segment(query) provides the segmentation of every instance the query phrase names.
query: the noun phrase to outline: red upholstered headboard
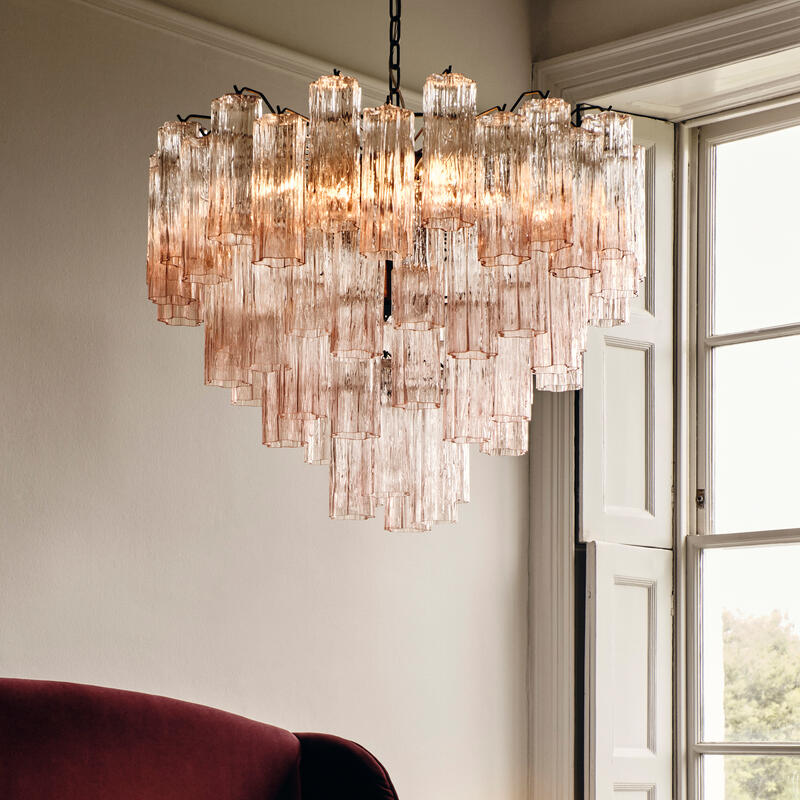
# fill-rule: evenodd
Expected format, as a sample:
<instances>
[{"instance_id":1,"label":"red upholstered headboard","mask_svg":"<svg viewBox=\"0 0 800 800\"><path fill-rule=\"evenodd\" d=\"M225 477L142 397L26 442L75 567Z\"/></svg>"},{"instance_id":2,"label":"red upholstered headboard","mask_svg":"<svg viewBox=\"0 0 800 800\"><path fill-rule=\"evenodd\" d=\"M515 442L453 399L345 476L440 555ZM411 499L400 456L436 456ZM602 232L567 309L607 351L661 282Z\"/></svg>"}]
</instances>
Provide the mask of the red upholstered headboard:
<instances>
[{"instance_id":1,"label":"red upholstered headboard","mask_svg":"<svg viewBox=\"0 0 800 800\"><path fill-rule=\"evenodd\" d=\"M395 800L396 796L385 770L370 753L352 742L319 734L301 734L299 738L290 732L207 707L156 696L99 687L57 682L0 678L0 797L4 800L252 800Z\"/></svg>"}]
</instances>

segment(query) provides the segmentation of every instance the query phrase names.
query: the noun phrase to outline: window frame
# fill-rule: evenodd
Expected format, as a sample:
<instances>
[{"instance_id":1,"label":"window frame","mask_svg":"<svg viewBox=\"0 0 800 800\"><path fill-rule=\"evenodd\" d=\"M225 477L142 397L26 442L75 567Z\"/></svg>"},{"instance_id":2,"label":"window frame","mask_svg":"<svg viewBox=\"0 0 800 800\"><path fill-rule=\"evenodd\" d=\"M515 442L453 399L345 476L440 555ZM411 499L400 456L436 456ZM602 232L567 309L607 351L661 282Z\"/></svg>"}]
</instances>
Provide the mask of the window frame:
<instances>
[{"instance_id":1,"label":"window frame","mask_svg":"<svg viewBox=\"0 0 800 800\"><path fill-rule=\"evenodd\" d=\"M705 550L715 548L760 546L773 544L800 544L800 528L749 531L733 533L713 533L712 448L713 436L712 399L712 356L717 347L800 335L800 322L723 334L713 334L714 227L715 149L717 145L800 125L800 102L700 127L694 143L694 173L696 189L696 297L692 307L696 348L691 360L696 398L694 453L689 457L694 463L694 513L689 514L689 530L686 539L686 573L685 596L686 627L686 733L687 793L689 800L703 800L702 756L707 755L800 755L800 742L724 742L704 741L702 737L703 702L702 688L702 557Z\"/></svg>"}]
</instances>

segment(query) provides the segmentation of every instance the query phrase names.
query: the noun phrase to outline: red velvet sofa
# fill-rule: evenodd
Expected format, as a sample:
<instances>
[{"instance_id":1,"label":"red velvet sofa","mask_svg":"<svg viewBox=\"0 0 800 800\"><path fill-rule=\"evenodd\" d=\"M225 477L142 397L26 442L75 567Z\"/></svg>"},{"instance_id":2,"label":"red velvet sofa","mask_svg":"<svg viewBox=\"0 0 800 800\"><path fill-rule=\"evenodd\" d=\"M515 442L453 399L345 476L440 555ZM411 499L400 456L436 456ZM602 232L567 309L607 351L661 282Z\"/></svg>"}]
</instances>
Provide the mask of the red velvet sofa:
<instances>
[{"instance_id":1,"label":"red velvet sofa","mask_svg":"<svg viewBox=\"0 0 800 800\"><path fill-rule=\"evenodd\" d=\"M5 800L396 800L396 794L386 770L367 750L355 743L326 734L294 733L215 709L157 696L77 684L0 678L0 799Z\"/></svg>"}]
</instances>

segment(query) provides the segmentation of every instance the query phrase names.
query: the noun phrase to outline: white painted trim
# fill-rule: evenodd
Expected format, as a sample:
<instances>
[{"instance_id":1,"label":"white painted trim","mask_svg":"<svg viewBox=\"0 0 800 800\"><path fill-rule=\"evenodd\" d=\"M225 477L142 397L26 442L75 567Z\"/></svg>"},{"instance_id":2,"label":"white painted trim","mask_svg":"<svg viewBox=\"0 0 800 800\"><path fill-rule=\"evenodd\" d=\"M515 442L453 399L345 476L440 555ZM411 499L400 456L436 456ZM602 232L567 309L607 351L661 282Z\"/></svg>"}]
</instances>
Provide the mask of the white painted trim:
<instances>
[{"instance_id":1,"label":"white painted trim","mask_svg":"<svg viewBox=\"0 0 800 800\"><path fill-rule=\"evenodd\" d=\"M73 0L79 3L160 31L193 41L208 47L252 61L264 67L274 69L310 82L325 74L329 74L334 65L357 78L362 88L362 96L366 105L378 105L384 102L388 91L387 82L345 69L346 64L335 65L263 40L259 38L164 6L151 0ZM422 101L421 92L403 89L403 95L410 109L420 110Z\"/></svg>"},{"instance_id":2,"label":"white painted trim","mask_svg":"<svg viewBox=\"0 0 800 800\"><path fill-rule=\"evenodd\" d=\"M574 544L574 393L537 392L531 433L530 466L529 629L529 758L528 797L532 800L574 800L575 677Z\"/></svg>"},{"instance_id":3,"label":"white painted trim","mask_svg":"<svg viewBox=\"0 0 800 800\"><path fill-rule=\"evenodd\" d=\"M800 0L761 0L728 10L577 52L541 61L534 68L535 85L573 101L579 101L667 80L720 66L774 53L800 45ZM759 99L756 91L755 96L739 102L753 102ZM776 87L770 87L774 96Z\"/></svg>"}]
</instances>

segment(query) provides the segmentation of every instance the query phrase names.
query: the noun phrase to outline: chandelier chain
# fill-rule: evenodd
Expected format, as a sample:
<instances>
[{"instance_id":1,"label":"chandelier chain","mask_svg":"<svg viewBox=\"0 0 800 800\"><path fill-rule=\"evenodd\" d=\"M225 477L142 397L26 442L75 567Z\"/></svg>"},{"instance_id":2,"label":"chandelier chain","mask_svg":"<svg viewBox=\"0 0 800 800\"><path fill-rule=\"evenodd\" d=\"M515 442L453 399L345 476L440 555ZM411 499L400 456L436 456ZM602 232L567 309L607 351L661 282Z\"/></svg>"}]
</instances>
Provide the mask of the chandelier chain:
<instances>
[{"instance_id":1,"label":"chandelier chain","mask_svg":"<svg viewBox=\"0 0 800 800\"><path fill-rule=\"evenodd\" d=\"M387 97L387 104L405 107L400 89L400 46L401 24L401 0L389 0L389 14L390 18L389 31L389 93Z\"/></svg>"}]
</instances>

